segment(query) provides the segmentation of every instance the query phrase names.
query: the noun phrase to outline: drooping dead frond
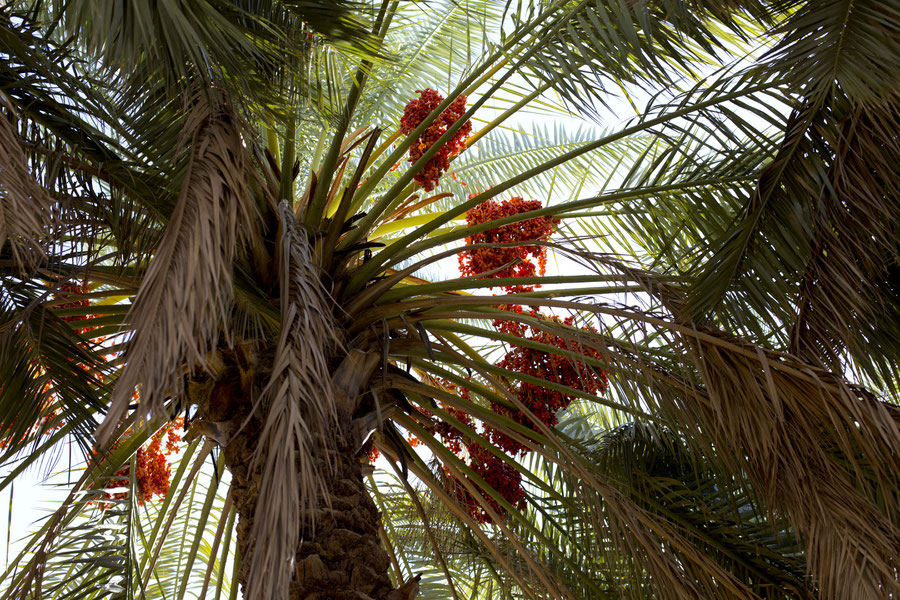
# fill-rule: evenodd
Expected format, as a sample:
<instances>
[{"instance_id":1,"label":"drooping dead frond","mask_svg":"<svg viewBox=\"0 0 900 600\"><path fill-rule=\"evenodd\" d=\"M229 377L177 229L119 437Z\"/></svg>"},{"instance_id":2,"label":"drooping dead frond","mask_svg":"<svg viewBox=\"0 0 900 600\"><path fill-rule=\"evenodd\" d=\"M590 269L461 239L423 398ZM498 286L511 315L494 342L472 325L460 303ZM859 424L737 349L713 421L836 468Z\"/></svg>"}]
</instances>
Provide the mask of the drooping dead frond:
<instances>
[{"instance_id":1,"label":"drooping dead frond","mask_svg":"<svg viewBox=\"0 0 900 600\"><path fill-rule=\"evenodd\" d=\"M17 140L13 126L7 118L0 113L0 249L9 241L13 258L20 269L24 271L31 270L36 260L44 256L40 241L51 221L51 208L52 200L28 170L26 158ZM8 109L14 119L15 113L4 96L0 92L0 107Z\"/></svg>"},{"instance_id":2,"label":"drooping dead frond","mask_svg":"<svg viewBox=\"0 0 900 600\"><path fill-rule=\"evenodd\" d=\"M702 401L699 394L692 396L695 403L689 410L698 418L697 429L710 437L718 448L730 448L726 455L736 472L744 472L767 506L788 516L792 526L806 543L807 561L818 582L822 598L847 598L876 599L900 593L897 559L900 554L900 533L896 500L900 485L900 434L897 411L826 372L815 370L797 359L756 350L756 360L744 349L702 339L685 341L689 353L704 382L708 396Z\"/></svg>"},{"instance_id":3,"label":"drooping dead frond","mask_svg":"<svg viewBox=\"0 0 900 600\"><path fill-rule=\"evenodd\" d=\"M287 202L281 202L280 209L282 236L279 251L280 279L281 334L276 351L271 379L256 410L264 409L264 423L251 470L261 472L258 500L251 536L255 543L248 572L245 597L263 599L287 598L301 526L305 519L312 519L320 502L327 500L322 470L328 467L332 438L337 422L328 358L340 342L333 322L330 299L323 286L306 233L297 223Z\"/></svg>"},{"instance_id":4,"label":"drooping dead frond","mask_svg":"<svg viewBox=\"0 0 900 600\"><path fill-rule=\"evenodd\" d=\"M890 387L896 371L897 343L900 324L900 294L896 282L900 261L900 211L896 202L900 189L900 145L895 134L900 124L896 99L885 100L885 107L871 108L857 106L835 127L821 129L822 144L833 150L833 158L825 180L821 182L813 219L815 234L810 261L804 274L792 336L792 352L808 360L825 364L830 369L839 370L845 349L849 349L855 361L869 372L878 372Z\"/></svg>"},{"instance_id":5,"label":"drooping dead frond","mask_svg":"<svg viewBox=\"0 0 900 600\"><path fill-rule=\"evenodd\" d=\"M900 593L897 558L900 554L900 511L896 502L900 492L900 410L837 376L793 356L766 350L711 330L700 330L641 314L624 315L667 331L668 344L678 352L685 369L681 374L640 358L633 364L652 385L659 411L695 440L707 444L738 478L746 480L772 514L785 516L806 547L806 561L823 599L856 598L875 600ZM666 297L670 309L684 304L672 301L680 292L646 275L638 279L654 297ZM623 357L631 352L624 346L619 349Z\"/></svg>"},{"instance_id":6,"label":"drooping dead frond","mask_svg":"<svg viewBox=\"0 0 900 600\"><path fill-rule=\"evenodd\" d=\"M576 310L597 315L603 328L619 335L582 336L578 343L597 349L609 362L611 395L629 403L629 413L649 413L676 431L749 490L774 519L786 519L804 547L811 583L824 599L852 598L873 599L900 593L897 559L900 554L900 410L832 373L790 355L771 351L712 329L696 327L678 312L685 304L685 291L632 268L630 272L655 299L663 298L672 316L629 308L519 295L515 300L523 305ZM478 316L473 307L498 302L494 297L459 297L443 296L378 307L382 319L387 311L429 309L426 319ZM431 349L443 359L475 371L480 367L473 361L449 356L436 345ZM654 579L667 582L680 568L667 575L662 564ZM691 553L690 545L680 543L680 552ZM719 592L698 597L723 597ZM596 486L604 500L610 495ZM709 581L707 572L697 581ZM551 432L540 430L548 440Z\"/></svg>"},{"instance_id":7,"label":"drooping dead frond","mask_svg":"<svg viewBox=\"0 0 900 600\"><path fill-rule=\"evenodd\" d=\"M108 415L98 430L98 437L102 443L127 410L136 386L141 385L140 413L145 416L162 410L164 396L177 392L185 367L192 369L206 364L206 357L218 340L220 324L228 317L232 300L232 269L237 244L251 235L253 217L247 180L249 159L242 140L242 123L226 99L215 93L200 92L193 95L184 127L182 144L189 148L190 154L179 198L159 247L135 299L130 318L134 333L127 352L127 359L114 391Z\"/></svg>"},{"instance_id":8,"label":"drooping dead frond","mask_svg":"<svg viewBox=\"0 0 900 600\"><path fill-rule=\"evenodd\" d=\"M642 392L623 394L635 399L635 408L650 410L726 465L736 481L746 482L773 518L785 517L805 548L811 583L823 599L859 598L875 600L900 593L897 558L900 554L900 513L897 502L900 487L900 410L833 374L809 364L796 357L766 350L711 330L700 330L667 318L630 309L595 307L592 312L647 329L634 337L656 334L678 359L660 360L657 353L626 342L605 349L618 379L629 377ZM700 551L663 522L648 520L623 499L582 477L600 496L611 538L620 541L619 555L636 556L663 598L672 590L672 597L741 597L740 585L730 589L689 589L689 585L726 581ZM653 280L656 292L663 287L668 306L684 306L677 289ZM660 546L669 548L660 555Z\"/></svg>"}]
</instances>

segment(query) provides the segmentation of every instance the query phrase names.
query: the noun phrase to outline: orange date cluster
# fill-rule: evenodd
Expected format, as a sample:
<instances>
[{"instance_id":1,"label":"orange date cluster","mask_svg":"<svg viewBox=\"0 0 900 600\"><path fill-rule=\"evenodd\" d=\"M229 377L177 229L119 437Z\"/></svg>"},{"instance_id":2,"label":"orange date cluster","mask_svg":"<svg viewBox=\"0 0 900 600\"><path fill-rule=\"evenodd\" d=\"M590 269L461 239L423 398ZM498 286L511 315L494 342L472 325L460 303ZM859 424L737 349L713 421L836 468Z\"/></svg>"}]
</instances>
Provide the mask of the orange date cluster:
<instances>
[{"instance_id":1,"label":"orange date cluster","mask_svg":"<svg viewBox=\"0 0 900 600\"><path fill-rule=\"evenodd\" d=\"M449 168L451 158L461 152L465 147L466 140L472 131L471 121L467 120L413 178L421 185L425 191L432 191L440 178ZM437 142L440 137L464 115L467 99L466 95L459 95L439 117L435 119L413 143L409 152L409 163L415 163ZM421 97L410 100L406 106L401 119L400 131L405 135L412 133L445 99L436 90L428 88L424 90L417 90Z\"/></svg>"},{"instance_id":2,"label":"orange date cluster","mask_svg":"<svg viewBox=\"0 0 900 600\"><path fill-rule=\"evenodd\" d=\"M518 277L533 277L546 274L547 246L528 243L536 241L548 241L555 227L560 221L549 216L541 216L492 228L466 237L466 245L481 244L513 244L505 247L485 247L471 248L459 254L459 270L462 275L475 277L482 276L499 279ZM526 200L517 196L505 201L490 200L480 204L467 212L466 219L469 228L503 218L542 209L542 203L538 200ZM532 292L539 285L503 285L497 284L509 293ZM537 259L537 265L531 259Z\"/></svg>"},{"instance_id":3,"label":"orange date cluster","mask_svg":"<svg viewBox=\"0 0 900 600\"><path fill-rule=\"evenodd\" d=\"M154 496L164 497L169 490L171 477L171 466L167 457L178 450L178 445L181 439L178 429L183 427L184 418L181 418L167 424L154 435L149 442L138 449L135 461L136 465L135 480L136 497L139 504L152 500ZM117 472L113 477L124 478L130 477L130 467L127 466ZM126 497L126 491L121 493L107 494L105 498L121 499Z\"/></svg>"},{"instance_id":4,"label":"orange date cluster","mask_svg":"<svg viewBox=\"0 0 900 600\"><path fill-rule=\"evenodd\" d=\"M498 317L492 325L500 333L521 339L523 343L510 342L506 353L496 366L531 379L507 378L516 402L488 402L492 411L528 430L539 432L544 426L551 428L557 424L559 411L566 409L579 394L602 394L608 386L607 372L596 364L602 359L599 352L580 340L580 332L596 332L593 327L577 327L573 316L561 318L514 304L496 306L509 314L509 318ZM467 245L511 243L509 247L470 247L459 255L459 270L465 276L497 279L497 286L509 293L533 292L539 285L503 285L502 278L543 276L546 266L546 246L532 242L548 241L559 220L545 215L497 226L466 237ZM465 460L470 468L504 500L517 509L524 509L526 494L522 482L522 474L509 459L526 454L534 444L528 435L509 436L507 428L501 429L483 421L481 434L510 458L506 460L490 452L451 425L424 411L433 420L429 430L439 436L446 447ZM506 510L491 493L480 491L477 499L457 476L445 468L444 473L458 503L479 523L493 523L492 512L501 518L506 518ZM542 209L542 202L515 197L502 201L486 201L467 212L467 224L470 228L499 219ZM441 407L474 431L474 420L469 414L440 403ZM442 380L440 384L445 390L457 393L463 401L471 401L469 389ZM568 332L559 335L558 325L563 325Z\"/></svg>"}]
</instances>

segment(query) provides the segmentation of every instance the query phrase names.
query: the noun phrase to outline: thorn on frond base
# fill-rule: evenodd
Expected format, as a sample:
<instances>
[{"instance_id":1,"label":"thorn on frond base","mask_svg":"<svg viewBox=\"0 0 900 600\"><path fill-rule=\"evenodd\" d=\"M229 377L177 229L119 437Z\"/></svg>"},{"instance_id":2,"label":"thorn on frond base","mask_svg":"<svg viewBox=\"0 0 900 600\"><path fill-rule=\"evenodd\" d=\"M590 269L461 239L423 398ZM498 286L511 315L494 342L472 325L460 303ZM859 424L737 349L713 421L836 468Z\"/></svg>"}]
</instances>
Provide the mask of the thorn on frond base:
<instances>
[{"instance_id":1,"label":"thorn on frond base","mask_svg":"<svg viewBox=\"0 0 900 600\"><path fill-rule=\"evenodd\" d=\"M387 600L414 600L418 594L419 590L419 584L422 574L420 573L409 579L398 588L390 592L387 596Z\"/></svg>"}]
</instances>

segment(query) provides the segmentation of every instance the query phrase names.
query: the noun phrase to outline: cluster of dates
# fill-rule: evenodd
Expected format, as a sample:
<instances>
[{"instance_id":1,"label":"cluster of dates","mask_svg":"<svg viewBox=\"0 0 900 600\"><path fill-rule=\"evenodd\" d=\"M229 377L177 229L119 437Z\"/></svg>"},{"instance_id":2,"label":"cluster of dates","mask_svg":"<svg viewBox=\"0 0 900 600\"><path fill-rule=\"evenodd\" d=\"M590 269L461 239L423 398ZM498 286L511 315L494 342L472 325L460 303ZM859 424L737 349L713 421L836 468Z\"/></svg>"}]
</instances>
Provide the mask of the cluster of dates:
<instances>
[{"instance_id":1,"label":"cluster of dates","mask_svg":"<svg viewBox=\"0 0 900 600\"><path fill-rule=\"evenodd\" d=\"M493 324L498 332L521 339L529 344L510 343L508 351L496 366L561 387L552 389L544 385L520 381L511 387L516 399L514 406L490 402L491 410L534 432L545 426L551 428L558 424L557 414L572 403L577 393L600 394L607 388L607 376L604 370L587 366L585 359L600 360L599 352L578 342L575 336L563 337L547 331L546 325L565 325L578 332L573 317L562 319L517 305L502 305L502 309L527 320L498 318ZM481 224L542 209L542 202L516 196L502 201L488 200L469 210L466 215L467 227L474 230L466 239L468 249L459 254L459 271L465 277L497 279L497 286L511 294L535 291L539 284L514 282L504 286L502 279L543 276L546 269L547 243L559 221L548 214L478 231ZM429 430L451 451L465 460L471 469L511 505L520 509L525 507L525 492L522 485L522 473L513 465L513 459L530 451L523 438L515 439L487 423L482 423L482 434L508 457L504 460L463 435L457 428L424 411L433 420ZM431 191L449 167L450 159L465 148L465 141L472 129L468 120L414 178L427 191ZM410 149L409 161L414 163L465 113L466 96L460 96L419 136ZM445 471L457 501L481 524L494 521L485 505L502 518L506 511L491 495L479 491L481 498L475 498L464 484ZM445 98L429 87L408 103L401 120L400 132L408 136ZM473 417L440 401L439 408L470 429L475 426ZM439 384L466 400L470 399L469 390L442 380ZM550 351L534 349L534 342L554 349ZM369 456L371 463L377 458L377 450L373 448ZM421 442L412 436L409 441L415 447Z\"/></svg>"},{"instance_id":2,"label":"cluster of dates","mask_svg":"<svg viewBox=\"0 0 900 600\"><path fill-rule=\"evenodd\" d=\"M467 120L413 178L426 191L432 191L440 178L449 168L450 160L464 149L466 141L472 129L471 121ZM439 138L464 115L467 99L466 95L459 95L442 114L437 117L413 143L409 152L409 163L416 163L429 149L433 147ZM412 100L407 104L401 119L400 130L404 135L409 135L424 121L426 117L445 100L435 89L428 88L424 90L417 90L421 97Z\"/></svg>"},{"instance_id":3,"label":"cluster of dates","mask_svg":"<svg viewBox=\"0 0 900 600\"><path fill-rule=\"evenodd\" d=\"M492 323L498 332L530 342L526 344L510 343L508 351L496 366L561 387L554 388L521 380L511 387L517 401L514 406L490 403L491 410L537 433L542 425L552 429L558 422L557 414L568 407L579 393L595 395L603 393L607 386L607 375L604 370L586 365L586 359L601 360L601 355L594 349L578 342L574 317L559 318L517 305L501 305L501 309L530 321L527 325L519 320L499 318ZM540 216L474 233L466 238L467 245L481 244L459 254L460 271L464 276L497 278L532 277L545 272L547 246L528 242L547 241L559 221L548 216ZM525 497L521 472L507 461L489 452L477 443L468 443L457 429L436 419L432 429L453 452L467 459L470 468L511 505L520 509L525 507ZM471 228L490 221L541 209L541 201L513 197L509 200L484 202L467 213L467 225ZM489 506L495 514L504 517L506 511L493 497L481 491L482 499L475 499L463 483L449 478L458 502L481 524L494 521L484 506ZM484 422L482 434L510 457L522 456L529 451L529 446ZM532 292L539 285L501 284L497 285L509 293ZM572 327L573 335L564 337L548 331L548 325ZM460 411L453 411L454 416L469 427L473 426L472 417ZM458 393L467 400L469 391L459 387ZM535 343L549 347L547 351L534 348ZM506 243L510 246L492 247L487 245ZM444 387L458 389L444 381ZM595 331L589 327L580 330Z\"/></svg>"},{"instance_id":4,"label":"cluster of dates","mask_svg":"<svg viewBox=\"0 0 900 600\"><path fill-rule=\"evenodd\" d=\"M181 438L177 429L183 425L183 419L179 419L163 427L145 444L138 449L135 460L136 464L135 481L136 497L140 505L156 496L164 497L169 490L171 475L171 466L167 457L176 452ZM82 297L90 290L85 286L59 285L59 298L64 300L68 296L80 296L80 299L72 299L56 306L60 309L89 306L91 301ZM112 480L121 480L130 476L130 467L126 466L115 473ZM61 318L66 322L76 322L90 319L90 315L69 315ZM124 492L103 495L107 499L120 499L126 496ZM75 333L82 334L89 332L91 328L76 328ZM134 402L139 401L138 393L134 391ZM103 342L102 337L95 342Z\"/></svg>"},{"instance_id":5,"label":"cluster of dates","mask_svg":"<svg viewBox=\"0 0 900 600\"><path fill-rule=\"evenodd\" d=\"M528 326L516 321L499 319L494 322L496 329L528 341L554 347L554 351L546 351L513 342L497 366L565 389L523 381L516 382L510 389L516 396L515 406L490 402L491 411L539 434L541 425L552 428L558 423L557 413L569 407L578 392L594 395L603 393L607 386L607 373L603 370L586 364L585 358L601 360L601 355L595 350L576 341L550 333L540 327L540 322L552 322L574 327L573 317L560 318L530 311L528 315L536 320L537 324ZM525 496L520 471L501 458L492 454L476 443L467 443L461 432L437 420L432 429L452 452L468 458L470 468L515 508L524 508ZM479 523L489 523L493 520L483 506L483 501L502 517L506 511L488 494L481 492L482 502L473 497L463 484L448 477L457 499ZM523 440L526 436L515 438L487 423L482 423L482 435L511 457L522 456L531 450ZM472 417L456 410L454 416L468 426L473 427ZM504 307L513 312L524 313L522 307L516 305Z\"/></svg>"},{"instance_id":6,"label":"cluster of dates","mask_svg":"<svg viewBox=\"0 0 900 600\"><path fill-rule=\"evenodd\" d=\"M486 245L470 249L459 254L459 270L463 276L496 278L531 277L545 274L546 268L547 246L533 242L547 242L555 227L560 221L549 216L542 216L503 225L470 235L465 239L468 245ZM498 201L490 200L482 203L467 212L466 219L469 228L495 220L541 209L543 204L538 200L525 200L519 196L508 200ZM497 285L509 293L533 292L538 285ZM498 247L485 246L489 244L505 244ZM533 259L537 260L536 266Z\"/></svg>"},{"instance_id":7,"label":"cluster of dates","mask_svg":"<svg viewBox=\"0 0 900 600\"><path fill-rule=\"evenodd\" d=\"M171 465L167 457L177 452L181 436L178 430L183 427L184 420L181 418L167 424L154 434L150 440L138 449L135 460L136 469L134 475L135 482L136 498L139 504L152 500L154 496L165 497L170 487L171 475ZM129 465L116 472L112 479L122 480L131 476ZM126 497L127 492L119 492L104 495L106 499L121 499Z\"/></svg>"}]
</instances>

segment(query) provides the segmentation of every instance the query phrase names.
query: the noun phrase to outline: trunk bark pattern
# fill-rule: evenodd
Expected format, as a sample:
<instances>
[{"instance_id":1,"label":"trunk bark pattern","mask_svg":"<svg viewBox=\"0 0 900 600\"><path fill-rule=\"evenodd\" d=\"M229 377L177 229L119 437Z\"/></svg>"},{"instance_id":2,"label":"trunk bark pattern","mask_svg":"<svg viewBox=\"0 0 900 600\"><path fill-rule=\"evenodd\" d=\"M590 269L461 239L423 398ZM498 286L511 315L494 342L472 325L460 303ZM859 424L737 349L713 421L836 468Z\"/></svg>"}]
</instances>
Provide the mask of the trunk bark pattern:
<instances>
[{"instance_id":1,"label":"trunk bark pattern","mask_svg":"<svg viewBox=\"0 0 900 600\"><path fill-rule=\"evenodd\" d=\"M290 600L412 600L410 594L394 588L388 575L390 563L379 537L380 515L363 482L362 466L347 436L336 433L328 462L323 455L320 471L326 475L327 498L320 498L313 525L308 518L303 521L289 596ZM226 465L232 476L232 498L238 514L237 539L242 561L237 580L243 588L246 581L248 560L254 548L254 541L250 535L258 499L259 472L251 472L251 463L263 422L257 415L249 416L251 404L246 387L241 385L237 377L219 377L206 402L200 402L198 416L211 421L230 421L229 430L238 432L223 449Z\"/></svg>"},{"instance_id":2,"label":"trunk bark pattern","mask_svg":"<svg viewBox=\"0 0 900 600\"><path fill-rule=\"evenodd\" d=\"M356 600L402 600L388 578L389 558L381 545L378 533L380 525L380 514L365 488L360 464L350 448L339 448L334 457L333 474L327 485L329 497L327 504L321 501L314 528L306 524L301 533L302 542L296 557L296 576L291 588L291 600Z\"/></svg>"}]
</instances>

